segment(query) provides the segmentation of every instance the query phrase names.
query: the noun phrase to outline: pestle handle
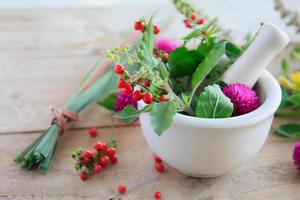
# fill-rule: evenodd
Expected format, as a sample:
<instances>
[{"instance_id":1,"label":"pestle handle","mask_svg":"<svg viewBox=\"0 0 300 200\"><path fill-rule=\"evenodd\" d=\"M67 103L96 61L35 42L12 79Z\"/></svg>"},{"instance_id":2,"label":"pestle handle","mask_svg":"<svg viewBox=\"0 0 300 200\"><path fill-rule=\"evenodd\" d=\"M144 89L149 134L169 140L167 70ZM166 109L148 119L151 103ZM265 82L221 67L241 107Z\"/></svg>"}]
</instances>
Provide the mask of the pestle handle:
<instances>
[{"instance_id":1,"label":"pestle handle","mask_svg":"<svg viewBox=\"0 0 300 200\"><path fill-rule=\"evenodd\" d=\"M245 52L241 56L224 74L221 79L222 80L229 84L232 83L242 83L252 88L264 70L278 53L288 44L289 38L286 33L273 24L266 24L261 27L260 31L254 40Z\"/></svg>"}]
</instances>

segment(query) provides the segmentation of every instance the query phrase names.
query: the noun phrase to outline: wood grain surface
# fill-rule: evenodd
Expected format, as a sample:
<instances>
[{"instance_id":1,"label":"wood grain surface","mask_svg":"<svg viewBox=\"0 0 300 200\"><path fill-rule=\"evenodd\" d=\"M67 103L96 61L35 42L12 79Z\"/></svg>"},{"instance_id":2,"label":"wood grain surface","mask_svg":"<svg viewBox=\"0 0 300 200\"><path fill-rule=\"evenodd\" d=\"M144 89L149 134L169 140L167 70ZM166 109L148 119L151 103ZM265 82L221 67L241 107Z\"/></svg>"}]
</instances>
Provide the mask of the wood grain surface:
<instances>
[{"instance_id":1,"label":"wood grain surface","mask_svg":"<svg viewBox=\"0 0 300 200\"><path fill-rule=\"evenodd\" d=\"M254 158L240 168L222 177L210 179L199 179L187 177L167 165L166 173L158 174L153 167L152 153L143 138L138 124L127 126L122 123L117 123L113 131L110 127L112 113L95 105L91 106L81 113L81 122L72 124L71 128L60 138L51 168L48 174L41 175L35 171L25 173L13 161L14 157L45 129L48 127L51 116L49 111L51 107L61 107L73 93L84 74L101 56L104 50L122 41L131 22L143 14L149 12L150 8L145 9L135 8L131 14L125 13L123 9L110 8L100 9L79 9L11 11L0 12L0 89L1 93L0 104L0 155L0 199L7 200L17 199L22 200L58 199L69 200L105 200L115 193L118 184L126 184L129 190L121 199L136 200L153 199L152 195L155 190L160 190L163 194L163 199L182 200L244 200L268 199L277 200L293 200L300 199L300 175L293 165L291 157L294 141L281 138L271 133L261 152ZM71 151L79 147L89 148L97 139L107 141L112 136L116 138L118 142L119 163L104 170L101 174L93 176L88 182L82 182L73 167L74 163L71 157ZM280 59L288 53L289 47L273 61L269 68L274 74L278 74ZM99 128L100 133L96 140L87 136L87 127L95 126ZM174 32L174 28L169 28L163 34L176 34L181 31ZM276 119L273 126L277 126L286 120ZM125 14L129 17L122 18Z\"/></svg>"}]
</instances>

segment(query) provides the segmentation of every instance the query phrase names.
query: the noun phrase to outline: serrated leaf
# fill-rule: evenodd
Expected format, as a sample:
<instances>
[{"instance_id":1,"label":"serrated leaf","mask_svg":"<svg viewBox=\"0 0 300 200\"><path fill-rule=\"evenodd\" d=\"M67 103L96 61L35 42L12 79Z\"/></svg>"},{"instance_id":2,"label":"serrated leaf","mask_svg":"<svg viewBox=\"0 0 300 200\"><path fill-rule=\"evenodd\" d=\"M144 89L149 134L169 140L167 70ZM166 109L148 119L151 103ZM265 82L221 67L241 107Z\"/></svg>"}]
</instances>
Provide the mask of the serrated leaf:
<instances>
[{"instance_id":1,"label":"serrated leaf","mask_svg":"<svg viewBox=\"0 0 300 200\"><path fill-rule=\"evenodd\" d=\"M233 112L233 105L228 97L225 96L222 91L219 85L215 84L214 85L210 85L205 88L203 92L199 95L198 102L197 100L196 115L197 117L208 118L226 118L231 116Z\"/></svg>"},{"instance_id":2,"label":"serrated leaf","mask_svg":"<svg viewBox=\"0 0 300 200\"><path fill-rule=\"evenodd\" d=\"M193 90L196 90L201 83L209 73L219 62L221 58L225 53L225 48L226 42L222 41L224 42L218 43L220 44L215 45L205 58L203 62L198 66L192 78L192 84Z\"/></svg>"},{"instance_id":3,"label":"serrated leaf","mask_svg":"<svg viewBox=\"0 0 300 200\"><path fill-rule=\"evenodd\" d=\"M160 103L155 103L153 107L153 109L151 113L151 123L155 132L160 136L161 134L171 126L173 119L173 117L176 113L176 106L174 102L162 102Z\"/></svg>"},{"instance_id":4,"label":"serrated leaf","mask_svg":"<svg viewBox=\"0 0 300 200\"><path fill-rule=\"evenodd\" d=\"M275 133L276 133L282 136L295 139L300 139L300 124L283 124L285 125L281 125L279 128L275 129Z\"/></svg>"},{"instance_id":5,"label":"serrated leaf","mask_svg":"<svg viewBox=\"0 0 300 200\"><path fill-rule=\"evenodd\" d=\"M151 106L147 106L141 110L138 110L133 107L134 106L129 105L124 108L124 109L119 112L118 112L112 117L119 119L120 119L125 122L130 123L134 122L139 116L141 114L144 112L150 112L151 110Z\"/></svg>"}]
</instances>

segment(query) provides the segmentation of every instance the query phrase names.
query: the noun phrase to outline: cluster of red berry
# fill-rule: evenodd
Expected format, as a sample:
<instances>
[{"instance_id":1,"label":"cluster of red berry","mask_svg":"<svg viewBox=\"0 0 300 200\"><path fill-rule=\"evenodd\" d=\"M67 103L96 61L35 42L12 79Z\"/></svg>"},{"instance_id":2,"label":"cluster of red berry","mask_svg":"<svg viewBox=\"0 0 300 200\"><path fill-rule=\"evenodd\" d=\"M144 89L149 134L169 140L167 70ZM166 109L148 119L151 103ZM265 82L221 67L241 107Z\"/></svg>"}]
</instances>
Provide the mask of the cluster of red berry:
<instances>
[{"instance_id":1,"label":"cluster of red berry","mask_svg":"<svg viewBox=\"0 0 300 200\"><path fill-rule=\"evenodd\" d=\"M72 157L76 160L75 168L77 171L81 171L80 177L82 181L84 181L88 179L90 173L95 172L93 173L98 173L102 171L104 167L108 166L109 163L116 164L118 160L118 158L116 154L116 148L115 150L116 144L114 140L108 144L98 141L93 144L94 149L93 151L89 150L85 150L79 149L75 151L72 153ZM89 135L94 138L97 134L97 130L95 128L91 128L90 130L89 128Z\"/></svg>"},{"instance_id":2,"label":"cluster of red berry","mask_svg":"<svg viewBox=\"0 0 300 200\"><path fill-rule=\"evenodd\" d=\"M121 194L125 194L127 190L127 187L124 185L119 185L118 188L118 193ZM156 190L153 194L154 199L158 200L161 199L162 195L161 192L157 191Z\"/></svg>"},{"instance_id":3,"label":"cluster of red berry","mask_svg":"<svg viewBox=\"0 0 300 200\"><path fill-rule=\"evenodd\" d=\"M117 86L119 89L123 89L126 95L130 95L133 94L133 96L134 100L138 101L143 100L145 104L150 104L155 100L153 95L152 94L147 88L149 88L151 83L150 82L148 79L141 79L136 83L133 84L128 82L129 81L124 80L124 76L128 76L128 73L123 65L119 64L118 63L115 67L115 73L119 75L120 77ZM158 100L161 102L169 101L166 99L164 95L160 95ZM134 89L134 84L137 84L143 87L143 91L142 91L139 89Z\"/></svg>"},{"instance_id":4,"label":"cluster of red berry","mask_svg":"<svg viewBox=\"0 0 300 200\"><path fill-rule=\"evenodd\" d=\"M145 29L146 25L145 24L142 20L137 20L139 21L135 21L134 25L134 29L138 31L141 31L143 33ZM159 34L160 32L160 27L156 24L153 25L154 34Z\"/></svg>"},{"instance_id":5,"label":"cluster of red berry","mask_svg":"<svg viewBox=\"0 0 300 200\"><path fill-rule=\"evenodd\" d=\"M189 18L184 19L183 21L185 25L185 27L189 28L193 28L193 26L199 25L203 25L205 23L205 19L203 18L198 18L197 14L196 13L192 13Z\"/></svg>"}]
</instances>

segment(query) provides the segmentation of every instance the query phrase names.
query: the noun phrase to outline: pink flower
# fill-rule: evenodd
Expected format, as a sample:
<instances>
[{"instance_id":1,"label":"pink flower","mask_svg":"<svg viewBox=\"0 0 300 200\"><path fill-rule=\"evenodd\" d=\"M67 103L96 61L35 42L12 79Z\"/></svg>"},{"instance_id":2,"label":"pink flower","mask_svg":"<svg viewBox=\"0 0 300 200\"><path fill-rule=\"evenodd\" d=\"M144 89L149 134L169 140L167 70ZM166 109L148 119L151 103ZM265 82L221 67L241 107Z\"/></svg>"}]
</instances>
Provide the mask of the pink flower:
<instances>
[{"instance_id":1,"label":"pink flower","mask_svg":"<svg viewBox=\"0 0 300 200\"><path fill-rule=\"evenodd\" d=\"M118 95L116 98L115 110L118 112L120 111L128 105L131 105L135 107L136 109L137 107L137 102L133 99L132 94L128 96L127 96L123 90L122 90L118 93Z\"/></svg>"},{"instance_id":2,"label":"pink flower","mask_svg":"<svg viewBox=\"0 0 300 200\"><path fill-rule=\"evenodd\" d=\"M156 48L161 51L165 51L165 52L169 53L179 47L179 44L176 42L172 40L164 38L159 38L161 39L157 39L155 43Z\"/></svg>"},{"instance_id":3,"label":"pink flower","mask_svg":"<svg viewBox=\"0 0 300 200\"><path fill-rule=\"evenodd\" d=\"M294 163L298 170L300 170L300 141L296 142L296 143L294 147L293 153L293 157Z\"/></svg>"},{"instance_id":4,"label":"pink flower","mask_svg":"<svg viewBox=\"0 0 300 200\"><path fill-rule=\"evenodd\" d=\"M242 115L250 112L254 110L260 106L260 102L256 92L249 87L243 84L237 83L233 84L231 84L225 87L224 86L223 93L229 98L230 98L234 106L234 115L239 116L237 115Z\"/></svg>"}]
</instances>

